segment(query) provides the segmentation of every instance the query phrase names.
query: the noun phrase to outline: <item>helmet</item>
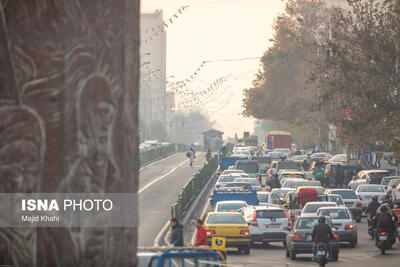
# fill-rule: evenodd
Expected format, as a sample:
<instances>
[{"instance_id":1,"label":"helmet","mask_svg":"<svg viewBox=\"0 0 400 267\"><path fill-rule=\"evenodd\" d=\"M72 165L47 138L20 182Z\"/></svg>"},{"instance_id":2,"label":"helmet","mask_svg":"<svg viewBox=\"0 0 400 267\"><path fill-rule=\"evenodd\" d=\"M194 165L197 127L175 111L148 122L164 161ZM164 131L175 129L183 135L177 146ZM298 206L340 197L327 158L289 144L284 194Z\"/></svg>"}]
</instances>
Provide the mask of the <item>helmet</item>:
<instances>
[{"instance_id":1,"label":"helmet","mask_svg":"<svg viewBox=\"0 0 400 267\"><path fill-rule=\"evenodd\" d=\"M325 223L326 222L326 218L324 216L320 216L318 220L319 223Z\"/></svg>"},{"instance_id":2,"label":"helmet","mask_svg":"<svg viewBox=\"0 0 400 267\"><path fill-rule=\"evenodd\" d=\"M376 200L377 201L378 200L378 196L374 195L372 198L372 200Z\"/></svg>"}]
</instances>

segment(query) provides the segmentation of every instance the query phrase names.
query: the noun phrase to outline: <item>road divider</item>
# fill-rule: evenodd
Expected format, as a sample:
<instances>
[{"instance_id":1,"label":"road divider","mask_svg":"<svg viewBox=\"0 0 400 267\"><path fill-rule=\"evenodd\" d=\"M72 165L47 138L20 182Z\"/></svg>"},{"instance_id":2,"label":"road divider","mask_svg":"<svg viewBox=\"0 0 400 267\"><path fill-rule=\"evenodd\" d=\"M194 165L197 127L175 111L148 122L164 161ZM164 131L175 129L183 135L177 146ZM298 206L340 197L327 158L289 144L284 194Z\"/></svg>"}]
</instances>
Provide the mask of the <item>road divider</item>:
<instances>
[{"instance_id":1,"label":"road divider","mask_svg":"<svg viewBox=\"0 0 400 267\"><path fill-rule=\"evenodd\" d=\"M150 163L154 161L165 157L174 153L181 152L188 150L187 146L183 144L169 144L171 145L164 146L146 151L140 153L140 166L145 166Z\"/></svg>"},{"instance_id":2,"label":"road divider","mask_svg":"<svg viewBox=\"0 0 400 267\"><path fill-rule=\"evenodd\" d=\"M218 155L216 155L207 162L204 165L185 185L182 189L175 204L171 205L171 218L181 218L192 202L196 197L209 179L212 177L216 170L218 165Z\"/></svg>"}]
</instances>

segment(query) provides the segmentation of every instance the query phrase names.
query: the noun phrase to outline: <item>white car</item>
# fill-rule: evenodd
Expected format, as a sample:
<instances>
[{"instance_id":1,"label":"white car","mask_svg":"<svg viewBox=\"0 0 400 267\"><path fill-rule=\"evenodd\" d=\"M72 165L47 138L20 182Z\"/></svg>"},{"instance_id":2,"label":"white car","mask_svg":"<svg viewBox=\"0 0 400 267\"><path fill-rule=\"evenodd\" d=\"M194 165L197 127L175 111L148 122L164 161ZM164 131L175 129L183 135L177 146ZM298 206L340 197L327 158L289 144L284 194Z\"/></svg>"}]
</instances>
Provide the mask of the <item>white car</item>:
<instances>
[{"instance_id":1,"label":"white car","mask_svg":"<svg viewBox=\"0 0 400 267\"><path fill-rule=\"evenodd\" d=\"M237 150L235 153L235 155L242 155L246 156L250 161L252 158L252 156L249 150L245 149L247 150L244 149L242 150Z\"/></svg>"},{"instance_id":2,"label":"white car","mask_svg":"<svg viewBox=\"0 0 400 267\"><path fill-rule=\"evenodd\" d=\"M324 207L318 209L317 214L321 216L326 216L330 218L333 225L336 230L335 233L339 235L339 241L349 243L352 248L358 243L357 225L354 221L350 211L345 207Z\"/></svg>"},{"instance_id":3,"label":"white car","mask_svg":"<svg viewBox=\"0 0 400 267\"><path fill-rule=\"evenodd\" d=\"M364 184L358 186L355 192L360 199L362 203L363 209L363 211L365 211L373 196L377 196L379 201L383 196L387 195L386 194L385 189L382 185L370 184Z\"/></svg>"},{"instance_id":4,"label":"white car","mask_svg":"<svg viewBox=\"0 0 400 267\"><path fill-rule=\"evenodd\" d=\"M386 193L390 195L391 193L392 195L393 189L394 191L399 184L400 180L400 179L394 179L390 180L390 181L386 189Z\"/></svg>"},{"instance_id":5,"label":"white car","mask_svg":"<svg viewBox=\"0 0 400 267\"><path fill-rule=\"evenodd\" d=\"M389 183L393 180L398 180L400 177L398 176L390 176L388 177L384 177L381 182L381 185L383 185L385 189L385 191L388 187Z\"/></svg>"},{"instance_id":6,"label":"white car","mask_svg":"<svg viewBox=\"0 0 400 267\"><path fill-rule=\"evenodd\" d=\"M289 158L291 157L291 153L290 149L284 148L276 148L275 150L274 148L274 153L279 153L284 156L284 157Z\"/></svg>"},{"instance_id":7,"label":"white car","mask_svg":"<svg viewBox=\"0 0 400 267\"><path fill-rule=\"evenodd\" d=\"M265 246L270 242L282 242L285 248L286 246L286 236L289 231L290 222L288 217L286 213L282 208L277 207L273 207L251 206L253 207L242 208L242 215L245 219L249 225L249 229L252 243L257 242L262 242Z\"/></svg>"},{"instance_id":8,"label":"white car","mask_svg":"<svg viewBox=\"0 0 400 267\"><path fill-rule=\"evenodd\" d=\"M342 195L333 194L329 194L331 195L327 195L327 201L331 202L335 202L340 207L344 207L346 206L341 196Z\"/></svg>"},{"instance_id":9,"label":"white car","mask_svg":"<svg viewBox=\"0 0 400 267\"><path fill-rule=\"evenodd\" d=\"M232 151L233 155L237 150L244 149L246 148L246 145L242 143L238 143L240 144L236 144L233 149Z\"/></svg>"},{"instance_id":10,"label":"white car","mask_svg":"<svg viewBox=\"0 0 400 267\"><path fill-rule=\"evenodd\" d=\"M300 178L289 178L282 180L283 182L281 186L281 188L289 188L294 190L296 189L292 187L294 186L292 186L294 182L299 181L307 181L307 180Z\"/></svg>"},{"instance_id":11,"label":"white car","mask_svg":"<svg viewBox=\"0 0 400 267\"><path fill-rule=\"evenodd\" d=\"M381 184L382 179L385 177L390 176L390 172L386 170L362 170L364 171L360 171L356 176L355 175L348 185L348 188L355 190L356 190L359 185L364 184Z\"/></svg>"},{"instance_id":12,"label":"white car","mask_svg":"<svg viewBox=\"0 0 400 267\"><path fill-rule=\"evenodd\" d=\"M228 183L232 182L237 178L241 178L241 175L238 173L229 173L231 174L226 174L220 175L216 183L215 188L219 189L217 188L223 187Z\"/></svg>"},{"instance_id":13,"label":"white car","mask_svg":"<svg viewBox=\"0 0 400 267\"><path fill-rule=\"evenodd\" d=\"M216 212L238 212L243 208L248 206L246 202L244 201L220 201L216 203L214 210Z\"/></svg>"},{"instance_id":14,"label":"white car","mask_svg":"<svg viewBox=\"0 0 400 267\"><path fill-rule=\"evenodd\" d=\"M326 207L337 207L337 204L334 202L308 202L303 208L302 213L301 211L301 216L308 216L315 215L317 212L319 208Z\"/></svg>"},{"instance_id":15,"label":"white car","mask_svg":"<svg viewBox=\"0 0 400 267\"><path fill-rule=\"evenodd\" d=\"M353 217L354 218L355 218L357 222L360 222L362 218L362 203L360 199L358 197L354 190L348 189L327 189L325 193L329 195L333 194L340 195L344 201L346 207L348 207L352 213Z\"/></svg>"},{"instance_id":16,"label":"white car","mask_svg":"<svg viewBox=\"0 0 400 267\"><path fill-rule=\"evenodd\" d=\"M392 201L396 204L400 205L400 183L399 183L396 188L392 191Z\"/></svg>"},{"instance_id":17,"label":"white car","mask_svg":"<svg viewBox=\"0 0 400 267\"><path fill-rule=\"evenodd\" d=\"M232 182L238 182L249 183L254 191L255 188L257 191L261 191L262 189L262 187L259 182L258 179L254 178L237 178Z\"/></svg>"},{"instance_id":18,"label":"white car","mask_svg":"<svg viewBox=\"0 0 400 267\"><path fill-rule=\"evenodd\" d=\"M278 196L271 192L257 192L258 204L258 206L269 206L273 205L277 206L281 206L281 201Z\"/></svg>"}]
</instances>

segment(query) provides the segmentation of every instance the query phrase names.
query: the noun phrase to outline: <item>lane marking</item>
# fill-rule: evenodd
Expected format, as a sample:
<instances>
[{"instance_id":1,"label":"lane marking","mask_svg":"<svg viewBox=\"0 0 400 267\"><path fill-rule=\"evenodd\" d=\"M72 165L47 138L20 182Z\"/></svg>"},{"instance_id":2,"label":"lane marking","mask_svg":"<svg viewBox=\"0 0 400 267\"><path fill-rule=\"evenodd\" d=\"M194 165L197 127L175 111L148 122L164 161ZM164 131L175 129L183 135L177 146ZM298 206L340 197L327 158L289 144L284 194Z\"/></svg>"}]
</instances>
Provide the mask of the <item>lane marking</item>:
<instances>
[{"instance_id":1,"label":"lane marking","mask_svg":"<svg viewBox=\"0 0 400 267\"><path fill-rule=\"evenodd\" d=\"M156 179L151 182L139 190L138 193L139 194L141 193L152 185L163 179L173 173L176 169L189 161L190 160L186 159L185 160L173 168L172 170Z\"/></svg>"},{"instance_id":2,"label":"lane marking","mask_svg":"<svg viewBox=\"0 0 400 267\"><path fill-rule=\"evenodd\" d=\"M147 165L140 168L139 171L139 172L146 168L151 166L156 163L158 163L167 159L172 156L176 154L179 154L177 153L173 153L173 154L166 156L166 157L159 160L157 160Z\"/></svg>"}]
</instances>

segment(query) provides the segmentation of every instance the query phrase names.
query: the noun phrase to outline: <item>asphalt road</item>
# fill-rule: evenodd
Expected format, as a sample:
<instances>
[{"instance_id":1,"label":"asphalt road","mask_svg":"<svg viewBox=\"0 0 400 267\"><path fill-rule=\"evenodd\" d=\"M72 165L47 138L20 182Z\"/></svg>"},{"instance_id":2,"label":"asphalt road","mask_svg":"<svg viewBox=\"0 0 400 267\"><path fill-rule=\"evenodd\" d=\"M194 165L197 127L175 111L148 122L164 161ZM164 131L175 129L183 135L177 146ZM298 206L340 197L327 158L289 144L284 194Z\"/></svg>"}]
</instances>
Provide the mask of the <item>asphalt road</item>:
<instances>
[{"instance_id":1,"label":"asphalt road","mask_svg":"<svg viewBox=\"0 0 400 267\"><path fill-rule=\"evenodd\" d=\"M400 244L397 242L392 249L387 251L387 255L381 255L375 246L374 241L370 239L367 233L367 226L366 219L364 217L358 228L358 245L354 248L350 248L345 245L341 245L340 253L338 262L329 262L326 266L345 266L351 267L360 266L364 267L389 266L399 266L400 262ZM228 266L312 266L317 266L319 265L311 260L311 254L301 254L297 255L297 259L294 262L285 256L285 250L280 243L272 244L266 247L258 246L251 249L250 255L245 255L237 253L236 251L228 252Z\"/></svg>"},{"instance_id":2,"label":"asphalt road","mask_svg":"<svg viewBox=\"0 0 400 267\"><path fill-rule=\"evenodd\" d=\"M170 207L176 200L182 187L189 179L196 172L203 166L205 159L205 154L201 152L197 152L193 167L189 167L189 160L184 153L176 153L164 159L154 162L140 170L139 175L139 213L138 246L153 246L154 239L163 227L170 217Z\"/></svg>"}]
</instances>

